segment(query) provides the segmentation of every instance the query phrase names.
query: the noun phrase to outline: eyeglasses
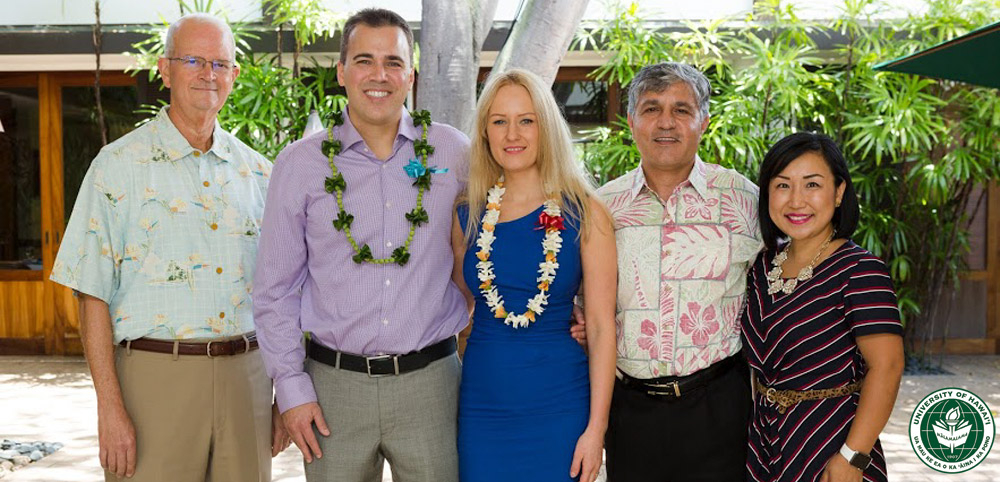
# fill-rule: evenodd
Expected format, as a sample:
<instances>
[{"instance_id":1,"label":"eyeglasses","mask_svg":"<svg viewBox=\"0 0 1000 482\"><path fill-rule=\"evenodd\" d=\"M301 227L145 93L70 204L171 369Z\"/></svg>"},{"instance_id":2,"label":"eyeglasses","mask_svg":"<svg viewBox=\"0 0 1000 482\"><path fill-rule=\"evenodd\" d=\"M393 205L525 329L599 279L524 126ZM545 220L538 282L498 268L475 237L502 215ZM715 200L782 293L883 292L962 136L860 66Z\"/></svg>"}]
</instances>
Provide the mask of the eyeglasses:
<instances>
[{"instance_id":1,"label":"eyeglasses","mask_svg":"<svg viewBox=\"0 0 1000 482\"><path fill-rule=\"evenodd\" d=\"M167 58L167 60L182 62L182 65L189 70L194 71L198 71L203 70L206 64L210 64L213 71L217 74L227 74L235 67L235 63L224 60L212 60L210 61L202 57L194 56L185 56L181 57Z\"/></svg>"}]
</instances>

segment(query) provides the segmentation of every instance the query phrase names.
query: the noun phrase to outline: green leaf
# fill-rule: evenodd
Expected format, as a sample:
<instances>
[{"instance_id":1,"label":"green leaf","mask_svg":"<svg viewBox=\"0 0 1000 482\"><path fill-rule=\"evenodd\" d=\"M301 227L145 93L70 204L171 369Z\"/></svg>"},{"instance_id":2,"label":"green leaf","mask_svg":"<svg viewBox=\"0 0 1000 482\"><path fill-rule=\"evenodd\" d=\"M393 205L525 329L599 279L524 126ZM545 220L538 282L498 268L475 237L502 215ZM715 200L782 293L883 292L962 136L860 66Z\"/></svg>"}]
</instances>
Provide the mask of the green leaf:
<instances>
[{"instance_id":1,"label":"green leaf","mask_svg":"<svg viewBox=\"0 0 1000 482\"><path fill-rule=\"evenodd\" d=\"M356 263L360 264L374 259L370 248L368 244L364 244L359 250L356 254L352 256L352 260Z\"/></svg>"},{"instance_id":2,"label":"green leaf","mask_svg":"<svg viewBox=\"0 0 1000 482\"><path fill-rule=\"evenodd\" d=\"M342 148L342 144L340 140L336 139L334 140L326 140L322 141L321 148L324 155L328 158L334 157L340 154Z\"/></svg>"},{"instance_id":3,"label":"green leaf","mask_svg":"<svg viewBox=\"0 0 1000 482\"><path fill-rule=\"evenodd\" d=\"M343 231L349 229L354 219L354 216L341 209L338 214L337 218L333 220L333 225L337 231Z\"/></svg>"},{"instance_id":4,"label":"green leaf","mask_svg":"<svg viewBox=\"0 0 1000 482\"><path fill-rule=\"evenodd\" d=\"M428 214L424 208L420 207L421 208L415 208L411 211L405 214L406 219L413 225L418 227L423 224L427 223L429 220Z\"/></svg>"}]
</instances>

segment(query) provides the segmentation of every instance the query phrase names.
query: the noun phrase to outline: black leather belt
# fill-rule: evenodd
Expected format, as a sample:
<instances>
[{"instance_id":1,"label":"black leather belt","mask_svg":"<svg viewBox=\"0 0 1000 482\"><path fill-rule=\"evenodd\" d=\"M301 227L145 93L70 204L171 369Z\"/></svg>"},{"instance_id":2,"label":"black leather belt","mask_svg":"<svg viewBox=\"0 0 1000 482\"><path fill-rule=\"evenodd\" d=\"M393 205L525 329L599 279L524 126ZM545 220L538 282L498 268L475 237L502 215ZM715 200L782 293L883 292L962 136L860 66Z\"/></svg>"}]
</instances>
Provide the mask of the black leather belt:
<instances>
[{"instance_id":1,"label":"black leather belt","mask_svg":"<svg viewBox=\"0 0 1000 482\"><path fill-rule=\"evenodd\" d=\"M724 374L734 367L738 358L742 357L742 353L738 353L688 376L674 377L663 377L651 379L638 379L623 373L620 382L625 387L643 392L650 396L658 398L676 399L685 394L703 387L713 380Z\"/></svg>"},{"instance_id":2,"label":"black leather belt","mask_svg":"<svg viewBox=\"0 0 1000 482\"><path fill-rule=\"evenodd\" d=\"M424 368L432 362L450 355L457 351L457 338L453 336L418 351L400 355L387 355L368 357L341 352L329 348L310 339L307 348L307 357L335 368L364 373L373 377L391 375L396 375Z\"/></svg>"}]
</instances>

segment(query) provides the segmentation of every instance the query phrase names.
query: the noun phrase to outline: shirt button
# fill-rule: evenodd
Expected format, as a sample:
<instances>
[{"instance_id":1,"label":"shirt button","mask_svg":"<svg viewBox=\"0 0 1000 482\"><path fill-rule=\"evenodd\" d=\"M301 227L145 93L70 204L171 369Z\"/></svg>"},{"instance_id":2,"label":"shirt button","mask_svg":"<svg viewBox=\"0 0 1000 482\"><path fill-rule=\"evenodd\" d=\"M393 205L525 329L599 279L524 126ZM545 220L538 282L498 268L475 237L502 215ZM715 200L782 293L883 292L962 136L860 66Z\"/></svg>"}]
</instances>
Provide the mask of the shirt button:
<instances>
[{"instance_id":1,"label":"shirt button","mask_svg":"<svg viewBox=\"0 0 1000 482\"><path fill-rule=\"evenodd\" d=\"M387 325L389 322L389 320L387 319L383 319L382 322L383 325Z\"/></svg>"},{"instance_id":2,"label":"shirt button","mask_svg":"<svg viewBox=\"0 0 1000 482\"><path fill-rule=\"evenodd\" d=\"M391 202L387 201L385 204L386 209L391 207Z\"/></svg>"},{"instance_id":3,"label":"shirt button","mask_svg":"<svg viewBox=\"0 0 1000 482\"><path fill-rule=\"evenodd\" d=\"M391 241L387 241L386 243L386 247L392 247L392 243Z\"/></svg>"},{"instance_id":4,"label":"shirt button","mask_svg":"<svg viewBox=\"0 0 1000 482\"><path fill-rule=\"evenodd\" d=\"M384 169L388 166L386 164L382 164L381 167L383 169Z\"/></svg>"},{"instance_id":5,"label":"shirt button","mask_svg":"<svg viewBox=\"0 0 1000 482\"><path fill-rule=\"evenodd\" d=\"M194 151L193 153L194 157L200 157L201 153L198 151Z\"/></svg>"},{"instance_id":6,"label":"shirt button","mask_svg":"<svg viewBox=\"0 0 1000 482\"><path fill-rule=\"evenodd\" d=\"M213 231L218 229L218 225L216 223L212 223L210 226L210 227Z\"/></svg>"},{"instance_id":7,"label":"shirt button","mask_svg":"<svg viewBox=\"0 0 1000 482\"><path fill-rule=\"evenodd\" d=\"M225 317L225 313L224 312L220 312L219 314L219 318L223 318Z\"/></svg>"},{"instance_id":8,"label":"shirt button","mask_svg":"<svg viewBox=\"0 0 1000 482\"><path fill-rule=\"evenodd\" d=\"M388 286L391 284L391 281L388 279L385 280L385 285Z\"/></svg>"},{"instance_id":9,"label":"shirt button","mask_svg":"<svg viewBox=\"0 0 1000 482\"><path fill-rule=\"evenodd\" d=\"M223 269L222 267L218 267L216 270L217 275L218 274L222 274L223 273Z\"/></svg>"},{"instance_id":10,"label":"shirt button","mask_svg":"<svg viewBox=\"0 0 1000 482\"><path fill-rule=\"evenodd\" d=\"M203 184L204 187L208 187L210 186L210 182L208 181L204 181Z\"/></svg>"}]
</instances>

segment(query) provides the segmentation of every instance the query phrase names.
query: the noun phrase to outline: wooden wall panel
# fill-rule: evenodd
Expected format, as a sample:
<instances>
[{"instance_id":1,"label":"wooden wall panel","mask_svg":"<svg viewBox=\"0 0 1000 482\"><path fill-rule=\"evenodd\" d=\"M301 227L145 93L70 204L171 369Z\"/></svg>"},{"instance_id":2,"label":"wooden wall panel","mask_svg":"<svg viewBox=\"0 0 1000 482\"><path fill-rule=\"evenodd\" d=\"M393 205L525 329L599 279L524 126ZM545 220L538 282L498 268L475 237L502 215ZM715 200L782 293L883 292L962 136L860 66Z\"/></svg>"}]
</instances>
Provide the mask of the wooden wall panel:
<instances>
[{"instance_id":1,"label":"wooden wall panel","mask_svg":"<svg viewBox=\"0 0 1000 482\"><path fill-rule=\"evenodd\" d=\"M988 276L987 283L987 302L986 339L993 340L1000 351L1000 185L995 182L990 184L988 192L987 215L986 260Z\"/></svg>"},{"instance_id":2,"label":"wooden wall panel","mask_svg":"<svg viewBox=\"0 0 1000 482\"><path fill-rule=\"evenodd\" d=\"M0 338L31 338L45 335L43 292L42 283L30 281L5 281L0 283Z\"/></svg>"}]
</instances>

